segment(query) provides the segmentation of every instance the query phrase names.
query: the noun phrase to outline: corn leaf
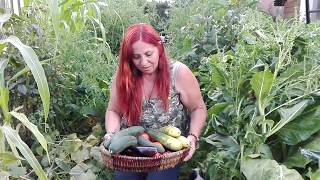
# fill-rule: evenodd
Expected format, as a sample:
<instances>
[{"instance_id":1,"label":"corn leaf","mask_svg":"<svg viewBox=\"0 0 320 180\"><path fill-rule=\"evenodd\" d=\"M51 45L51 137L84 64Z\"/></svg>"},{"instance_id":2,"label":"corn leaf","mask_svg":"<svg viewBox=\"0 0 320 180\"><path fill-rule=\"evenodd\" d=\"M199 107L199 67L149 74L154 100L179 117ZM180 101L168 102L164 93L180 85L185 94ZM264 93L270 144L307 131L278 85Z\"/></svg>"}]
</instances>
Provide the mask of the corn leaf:
<instances>
[{"instance_id":1,"label":"corn leaf","mask_svg":"<svg viewBox=\"0 0 320 180\"><path fill-rule=\"evenodd\" d=\"M26 159L30 165L34 170L40 180L47 180L47 178L41 166L34 155L31 150L26 143L23 142L18 133L9 126L7 125L5 125L1 127L1 128L5 135L6 139L11 141L14 143L21 153Z\"/></svg>"},{"instance_id":2,"label":"corn leaf","mask_svg":"<svg viewBox=\"0 0 320 180\"><path fill-rule=\"evenodd\" d=\"M6 14L1 14L0 17L0 29L1 29L3 24L10 19L11 15L12 14L4 13Z\"/></svg>"},{"instance_id":3,"label":"corn leaf","mask_svg":"<svg viewBox=\"0 0 320 180\"><path fill-rule=\"evenodd\" d=\"M4 60L0 62L0 87L3 88L5 87L4 72L5 68L7 67L8 61L9 60Z\"/></svg>"},{"instance_id":4,"label":"corn leaf","mask_svg":"<svg viewBox=\"0 0 320 180\"><path fill-rule=\"evenodd\" d=\"M36 54L31 47L24 45L17 37L13 36L9 36L8 38L0 41L5 42L9 42L19 49L27 65L30 69L33 75L38 87L39 92L43 105L45 116L45 121L47 120L49 109L50 97L48 85L44 70L42 67Z\"/></svg>"},{"instance_id":5,"label":"corn leaf","mask_svg":"<svg viewBox=\"0 0 320 180\"><path fill-rule=\"evenodd\" d=\"M20 122L30 130L36 138L46 152L48 152L47 142L43 135L41 133L35 125L31 123L25 115L25 114L12 111L10 114L20 121Z\"/></svg>"}]
</instances>

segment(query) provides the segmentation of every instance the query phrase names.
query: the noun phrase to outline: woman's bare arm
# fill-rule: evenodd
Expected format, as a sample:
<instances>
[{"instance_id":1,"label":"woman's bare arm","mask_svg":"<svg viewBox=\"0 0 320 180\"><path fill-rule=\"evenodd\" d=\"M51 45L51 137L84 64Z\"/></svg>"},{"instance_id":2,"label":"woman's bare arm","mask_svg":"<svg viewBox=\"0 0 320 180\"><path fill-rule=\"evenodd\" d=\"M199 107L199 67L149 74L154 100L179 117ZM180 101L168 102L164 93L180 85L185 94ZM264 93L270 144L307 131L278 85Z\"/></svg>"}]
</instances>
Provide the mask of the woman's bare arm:
<instances>
[{"instance_id":1,"label":"woman's bare arm","mask_svg":"<svg viewBox=\"0 0 320 180\"><path fill-rule=\"evenodd\" d=\"M116 132L120 130L120 122L121 118L120 113L120 109L117 100L116 84L115 80L114 80L111 86L110 98L107 109L105 115L105 124L106 132L108 133L112 133Z\"/></svg>"}]
</instances>

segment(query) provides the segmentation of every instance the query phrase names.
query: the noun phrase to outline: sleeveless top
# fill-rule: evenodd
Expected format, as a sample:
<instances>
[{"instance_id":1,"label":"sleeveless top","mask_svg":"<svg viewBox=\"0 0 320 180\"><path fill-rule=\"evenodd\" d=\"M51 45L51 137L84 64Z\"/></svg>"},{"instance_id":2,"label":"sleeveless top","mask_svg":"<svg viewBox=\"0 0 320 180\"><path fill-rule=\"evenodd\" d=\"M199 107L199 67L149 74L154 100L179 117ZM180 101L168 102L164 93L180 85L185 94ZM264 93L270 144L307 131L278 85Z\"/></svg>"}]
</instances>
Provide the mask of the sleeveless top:
<instances>
[{"instance_id":1,"label":"sleeveless top","mask_svg":"<svg viewBox=\"0 0 320 180\"><path fill-rule=\"evenodd\" d=\"M176 77L177 72L182 63L178 61L170 62L170 74L171 82L169 94L169 108L167 112L162 108L162 101L158 98L152 98L148 100L143 100L142 105L142 113L140 121L140 125L147 129L151 128L152 129L159 129L162 127L170 125L179 128L183 134L187 134L189 127L189 114L185 106L181 103L180 99L180 95L177 91L175 87L175 83ZM122 119L121 124L121 129L128 127L125 119Z\"/></svg>"}]
</instances>

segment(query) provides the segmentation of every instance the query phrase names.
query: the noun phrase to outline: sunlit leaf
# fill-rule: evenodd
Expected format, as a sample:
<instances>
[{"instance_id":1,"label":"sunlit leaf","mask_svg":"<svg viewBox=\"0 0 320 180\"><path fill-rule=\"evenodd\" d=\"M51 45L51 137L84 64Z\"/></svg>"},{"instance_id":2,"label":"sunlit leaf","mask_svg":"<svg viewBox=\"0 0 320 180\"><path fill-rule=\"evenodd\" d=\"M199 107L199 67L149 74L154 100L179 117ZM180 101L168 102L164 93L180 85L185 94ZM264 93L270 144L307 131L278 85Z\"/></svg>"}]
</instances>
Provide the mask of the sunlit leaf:
<instances>
[{"instance_id":1,"label":"sunlit leaf","mask_svg":"<svg viewBox=\"0 0 320 180\"><path fill-rule=\"evenodd\" d=\"M283 165L279 165L275 160L265 159L251 159L245 160L245 159L241 161L241 170L245 176L247 180L264 180L268 179L277 180L304 180L301 176L297 171L293 169L289 169L285 166Z\"/></svg>"},{"instance_id":2,"label":"sunlit leaf","mask_svg":"<svg viewBox=\"0 0 320 180\"><path fill-rule=\"evenodd\" d=\"M281 120L274 126L270 132L268 132L267 137L268 137L274 134L275 133L288 123L294 119L302 113L305 108L306 108L308 104L308 100L304 100L300 102L289 108L282 108L278 110L280 114L281 118Z\"/></svg>"},{"instance_id":3,"label":"sunlit leaf","mask_svg":"<svg viewBox=\"0 0 320 180\"><path fill-rule=\"evenodd\" d=\"M78 163L80 163L88 159L89 159L89 152L88 148L83 148L81 149L76 151L72 153L71 154L71 159Z\"/></svg>"},{"instance_id":4,"label":"sunlit leaf","mask_svg":"<svg viewBox=\"0 0 320 180\"><path fill-rule=\"evenodd\" d=\"M72 153L76 151L81 147L83 142L78 138L77 138L76 134L70 134L67 138L63 140L62 146L66 152L71 154Z\"/></svg>"},{"instance_id":5,"label":"sunlit leaf","mask_svg":"<svg viewBox=\"0 0 320 180\"><path fill-rule=\"evenodd\" d=\"M272 88L273 82L273 75L270 70L266 70L262 72L258 72L254 74L250 82L252 89L253 89L258 100L259 106L264 107L268 96Z\"/></svg>"},{"instance_id":6,"label":"sunlit leaf","mask_svg":"<svg viewBox=\"0 0 320 180\"><path fill-rule=\"evenodd\" d=\"M23 142L18 133L9 126L5 125L4 125L1 127L6 137L6 139L9 139L14 143L21 153L26 159L30 165L37 175L40 180L46 180L47 178L44 171L32 152L28 146L25 142Z\"/></svg>"}]
</instances>

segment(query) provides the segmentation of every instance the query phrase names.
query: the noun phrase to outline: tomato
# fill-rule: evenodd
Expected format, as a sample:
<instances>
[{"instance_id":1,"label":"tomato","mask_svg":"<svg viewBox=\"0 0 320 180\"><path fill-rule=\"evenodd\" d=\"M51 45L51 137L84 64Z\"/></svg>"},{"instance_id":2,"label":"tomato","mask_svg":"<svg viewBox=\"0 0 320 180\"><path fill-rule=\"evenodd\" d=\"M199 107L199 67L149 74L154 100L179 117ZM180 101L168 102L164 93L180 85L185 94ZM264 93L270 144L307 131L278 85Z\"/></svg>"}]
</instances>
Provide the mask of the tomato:
<instances>
[{"instance_id":1,"label":"tomato","mask_svg":"<svg viewBox=\"0 0 320 180\"><path fill-rule=\"evenodd\" d=\"M150 141L151 139L151 138L147 133L143 132L143 133L139 135Z\"/></svg>"},{"instance_id":2,"label":"tomato","mask_svg":"<svg viewBox=\"0 0 320 180\"><path fill-rule=\"evenodd\" d=\"M155 144L156 144L163 147L163 145L159 142L155 141L155 142L152 143Z\"/></svg>"}]
</instances>

